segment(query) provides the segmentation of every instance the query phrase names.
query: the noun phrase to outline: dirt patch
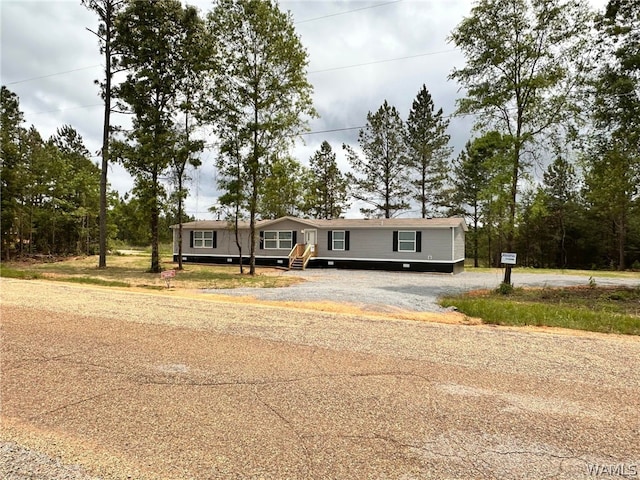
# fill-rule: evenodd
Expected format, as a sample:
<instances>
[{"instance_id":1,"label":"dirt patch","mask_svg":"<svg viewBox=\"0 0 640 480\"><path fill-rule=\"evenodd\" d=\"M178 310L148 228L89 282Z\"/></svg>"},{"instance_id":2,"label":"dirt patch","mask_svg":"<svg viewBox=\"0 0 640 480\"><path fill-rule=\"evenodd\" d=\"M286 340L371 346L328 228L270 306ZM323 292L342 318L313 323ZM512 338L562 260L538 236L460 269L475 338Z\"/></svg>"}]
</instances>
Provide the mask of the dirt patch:
<instances>
[{"instance_id":1,"label":"dirt patch","mask_svg":"<svg viewBox=\"0 0 640 480\"><path fill-rule=\"evenodd\" d=\"M397 308L387 308L377 310L368 305L358 305L327 301L275 301L258 299L252 296L233 296L221 294L209 293L204 294L198 290L194 290L174 288L153 292L143 288L129 288L120 290L127 291L190 298L217 303L247 304L319 312L377 318L389 318L403 320L409 320L462 325L482 325L481 319L472 318L456 311L438 312L418 312L405 310Z\"/></svg>"}]
</instances>

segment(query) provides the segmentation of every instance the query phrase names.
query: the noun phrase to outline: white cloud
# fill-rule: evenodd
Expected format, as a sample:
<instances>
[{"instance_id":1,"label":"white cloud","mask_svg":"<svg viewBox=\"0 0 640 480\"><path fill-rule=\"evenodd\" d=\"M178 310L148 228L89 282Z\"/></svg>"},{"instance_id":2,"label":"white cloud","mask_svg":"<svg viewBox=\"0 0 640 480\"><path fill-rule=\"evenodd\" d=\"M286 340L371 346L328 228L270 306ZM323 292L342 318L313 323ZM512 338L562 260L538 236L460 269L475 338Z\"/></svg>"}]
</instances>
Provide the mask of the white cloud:
<instances>
[{"instance_id":1,"label":"white cloud","mask_svg":"<svg viewBox=\"0 0 640 480\"><path fill-rule=\"evenodd\" d=\"M298 32L310 56L309 79L315 88L314 102L322 117L309 123L313 132L365 125L367 112L377 110L386 98L405 117L421 86L425 84L433 96L437 108L442 107L447 115L454 111L459 86L447 79L453 67L463 65L464 59L446 40L452 29L469 13L472 3L468 0L448 0L356 1L295 0L281 2L281 8L291 11ZM0 5L1 82L19 96L27 125L34 124L45 139L59 127L68 123L80 132L91 152L97 152L101 146L102 114L98 89L93 80L101 77L101 60L96 37L86 29L95 29L98 23L95 15L81 6L80 1L1 0ZM205 165L193 175L192 192L187 202L188 213L201 217L208 217L207 209L217 197L211 151L202 154ZM356 145L358 130L345 130L332 133L307 135L294 151L294 156L304 165L325 139L330 142L343 168L347 168L342 151L342 142ZM450 131L457 152L470 137L471 118L451 120ZM112 165L109 174L110 184L122 194L131 189L133 182L122 166ZM211 7L211 0L185 1L195 5L205 12ZM591 0L594 6L602 8L607 0ZM126 123L126 117L115 115L114 121ZM380 62L358 67L342 68L369 62ZM340 15L335 14L355 9L360 10Z\"/></svg>"}]
</instances>

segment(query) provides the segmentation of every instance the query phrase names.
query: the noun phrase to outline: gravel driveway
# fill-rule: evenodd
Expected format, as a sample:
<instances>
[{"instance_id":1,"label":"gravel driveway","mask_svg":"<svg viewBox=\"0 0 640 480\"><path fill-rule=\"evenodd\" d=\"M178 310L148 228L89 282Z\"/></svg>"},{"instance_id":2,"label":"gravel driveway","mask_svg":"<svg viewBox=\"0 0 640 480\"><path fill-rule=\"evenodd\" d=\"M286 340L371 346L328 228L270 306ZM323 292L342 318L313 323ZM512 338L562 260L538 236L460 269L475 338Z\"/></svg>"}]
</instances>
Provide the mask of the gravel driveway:
<instances>
[{"instance_id":1,"label":"gravel driveway","mask_svg":"<svg viewBox=\"0 0 640 480\"><path fill-rule=\"evenodd\" d=\"M270 289L256 289L248 288L209 290L205 292L237 296L248 296L262 300L283 301L331 301L355 304L366 309L385 311L395 308L412 311L427 312L439 312L443 310L437 303L437 298L443 295L471 290L497 287L502 280L502 275L499 271L478 273L469 271L457 275L404 272L392 272L326 269L310 269L303 271L288 271L281 274L303 278L307 281L286 288ZM586 285L589 283L589 275L569 275L525 273L515 270L512 275L512 281L515 286L528 286L532 287ZM640 286L640 275L636 278L620 278L599 276L594 272L593 277L598 285L625 285Z\"/></svg>"}]
</instances>

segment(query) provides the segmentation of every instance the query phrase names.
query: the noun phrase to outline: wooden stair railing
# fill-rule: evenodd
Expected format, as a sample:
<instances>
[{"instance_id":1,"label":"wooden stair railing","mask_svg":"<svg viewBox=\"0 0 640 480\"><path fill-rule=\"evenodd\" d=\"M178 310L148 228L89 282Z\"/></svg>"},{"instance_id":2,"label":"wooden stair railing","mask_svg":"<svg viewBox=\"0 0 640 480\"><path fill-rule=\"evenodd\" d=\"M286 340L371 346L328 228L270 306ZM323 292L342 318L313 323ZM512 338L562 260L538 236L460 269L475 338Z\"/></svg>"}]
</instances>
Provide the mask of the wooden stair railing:
<instances>
[{"instance_id":1,"label":"wooden stair railing","mask_svg":"<svg viewBox=\"0 0 640 480\"><path fill-rule=\"evenodd\" d=\"M296 268L305 269L309 261L312 256L312 245L296 244L292 249L289 255L289 269Z\"/></svg>"}]
</instances>

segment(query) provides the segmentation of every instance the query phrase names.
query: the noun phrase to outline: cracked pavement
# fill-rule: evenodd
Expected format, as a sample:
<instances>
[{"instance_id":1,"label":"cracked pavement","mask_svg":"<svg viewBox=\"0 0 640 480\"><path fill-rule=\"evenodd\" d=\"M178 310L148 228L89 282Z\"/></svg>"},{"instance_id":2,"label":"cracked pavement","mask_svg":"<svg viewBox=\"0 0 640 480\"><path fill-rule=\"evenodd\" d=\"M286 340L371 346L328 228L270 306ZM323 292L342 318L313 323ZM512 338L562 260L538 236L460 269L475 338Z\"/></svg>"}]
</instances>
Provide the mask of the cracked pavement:
<instances>
[{"instance_id":1,"label":"cracked pavement","mask_svg":"<svg viewBox=\"0 0 640 480\"><path fill-rule=\"evenodd\" d=\"M572 479L589 478L589 464L640 466L640 338L549 330L453 325L219 301L196 295L143 293L31 281L1 279L2 379L1 391L0 478L7 479L253 479Z\"/></svg>"}]
</instances>

